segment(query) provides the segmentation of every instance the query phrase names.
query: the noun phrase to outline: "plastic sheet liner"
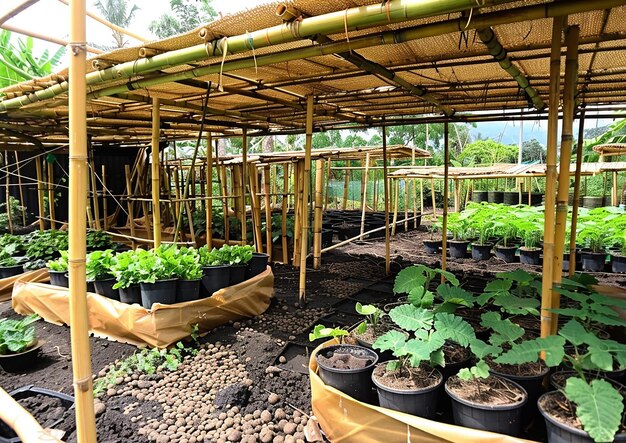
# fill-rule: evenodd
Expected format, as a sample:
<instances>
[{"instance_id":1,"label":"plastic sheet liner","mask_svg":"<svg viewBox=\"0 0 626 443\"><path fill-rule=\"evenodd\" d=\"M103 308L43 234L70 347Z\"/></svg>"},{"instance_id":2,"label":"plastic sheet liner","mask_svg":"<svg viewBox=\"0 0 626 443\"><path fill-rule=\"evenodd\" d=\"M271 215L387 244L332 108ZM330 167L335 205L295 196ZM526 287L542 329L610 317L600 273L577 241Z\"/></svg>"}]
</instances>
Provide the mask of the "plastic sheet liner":
<instances>
[{"instance_id":1,"label":"plastic sheet liner","mask_svg":"<svg viewBox=\"0 0 626 443\"><path fill-rule=\"evenodd\" d=\"M412 442L429 443L433 442L484 443L529 443L530 441L504 435L446 424L375 406L360 402L325 384L317 374L316 353L324 347L338 343L331 340L316 348L312 354L309 363L309 373L311 382L312 404L313 412L327 436L334 443L349 443Z\"/></svg>"},{"instance_id":2,"label":"plastic sheet liner","mask_svg":"<svg viewBox=\"0 0 626 443\"><path fill-rule=\"evenodd\" d=\"M200 332L209 330L232 320L256 316L264 312L269 305L273 294L273 274L269 266L266 271L237 285L219 290L212 297L170 305L154 304L152 310L148 310L137 304L130 305L92 293L87 293L87 303L89 315L90 331L97 336L138 346L166 347L190 335L193 325L198 324ZM16 312L25 315L36 313L50 323L69 325L69 293L67 289L45 284L25 282L18 280L13 287L13 307Z\"/></svg>"},{"instance_id":3,"label":"plastic sheet liner","mask_svg":"<svg viewBox=\"0 0 626 443\"><path fill-rule=\"evenodd\" d=\"M49 281L49 275L47 269L36 270L27 272L8 278L0 279L0 302L9 300L11 297L14 285L17 281L28 282L42 282Z\"/></svg>"}]
</instances>

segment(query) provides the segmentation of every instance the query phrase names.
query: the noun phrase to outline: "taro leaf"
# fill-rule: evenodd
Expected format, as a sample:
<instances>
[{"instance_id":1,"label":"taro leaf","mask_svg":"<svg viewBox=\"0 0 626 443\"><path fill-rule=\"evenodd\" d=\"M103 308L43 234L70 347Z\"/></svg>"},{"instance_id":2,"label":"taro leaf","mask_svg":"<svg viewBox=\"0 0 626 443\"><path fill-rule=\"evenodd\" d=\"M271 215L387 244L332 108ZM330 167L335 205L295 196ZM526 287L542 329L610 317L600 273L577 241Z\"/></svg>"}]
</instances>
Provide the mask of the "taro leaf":
<instances>
[{"instance_id":1,"label":"taro leaf","mask_svg":"<svg viewBox=\"0 0 626 443\"><path fill-rule=\"evenodd\" d=\"M442 334L444 337L457 343L462 346L466 347L475 338L475 334L474 330L470 324L460 317L446 313L437 313L435 316L435 327L438 334Z\"/></svg>"},{"instance_id":2,"label":"taro leaf","mask_svg":"<svg viewBox=\"0 0 626 443\"><path fill-rule=\"evenodd\" d=\"M422 301L424 297L424 294L428 291L422 286L412 288L408 294L407 301L411 304L415 306L422 306Z\"/></svg>"},{"instance_id":3,"label":"taro leaf","mask_svg":"<svg viewBox=\"0 0 626 443\"><path fill-rule=\"evenodd\" d=\"M437 305L435 309L433 310L437 313L441 312L448 313L454 313L459 306L460 305L452 303L446 302L443 303L438 305Z\"/></svg>"},{"instance_id":4,"label":"taro leaf","mask_svg":"<svg viewBox=\"0 0 626 443\"><path fill-rule=\"evenodd\" d=\"M519 268L513 271L500 273L496 274L496 278L511 280L520 284L529 283L535 279L535 275L531 274Z\"/></svg>"},{"instance_id":5,"label":"taro leaf","mask_svg":"<svg viewBox=\"0 0 626 443\"><path fill-rule=\"evenodd\" d=\"M363 305L359 302L357 302L355 308L357 313L361 314L362 315L370 315L375 314L378 310L377 306L371 305Z\"/></svg>"},{"instance_id":6,"label":"taro leaf","mask_svg":"<svg viewBox=\"0 0 626 443\"><path fill-rule=\"evenodd\" d=\"M491 300L495 295L495 293L493 293L485 292L477 297L476 301L478 305L483 306Z\"/></svg>"},{"instance_id":7,"label":"taro leaf","mask_svg":"<svg viewBox=\"0 0 626 443\"><path fill-rule=\"evenodd\" d=\"M524 315L526 314L539 315L539 311L536 309L540 306L540 302L538 299L525 297L519 297L509 294L504 294L495 298L493 305L500 306L502 311L515 315Z\"/></svg>"},{"instance_id":8,"label":"taro leaf","mask_svg":"<svg viewBox=\"0 0 626 443\"><path fill-rule=\"evenodd\" d=\"M482 359L487 356L494 355L498 355L503 349L497 346L490 345L479 339L475 339L470 342L470 347L472 352L477 358Z\"/></svg>"},{"instance_id":9,"label":"taro leaf","mask_svg":"<svg viewBox=\"0 0 626 443\"><path fill-rule=\"evenodd\" d=\"M487 292L494 292L498 293L510 291L512 284L512 280L501 280L493 280L488 283L487 284L484 291Z\"/></svg>"},{"instance_id":10,"label":"taro leaf","mask_svg":"<svg viewBox=\"0 0 626 443\"><path fill-rule=\"evenodd\" d=\"M415 287L423 287L427 279L420 267L416 266L412 266L401 270L396 277L393 290L395 294L410 293Z\"/></svg>"},{"instance_id":11,"label":"taro leaf","mask_svg":"<svg viewBox=\"0 0 626 443\"><path fill-rule=\"evenodd\" d=\"M588 296L594 303L598 303L603 305L617 307L626 308L626 300L608 296L602 294L594 293Z\"/></svg>"},{"instance_id":12,"label":"taro leaf","mask_svg":"<svg viewBox=\"0 0 626 443\"><path fill-rule=\"evenodd\" d=\"M514 365L537 361L539 357L539 353L541 349L539 343L535 340L528 340L530 341L525 341L519 344L513 344L510 350L497 357L494 361L499 364L509 364Z\"/></svg>"},{"instance_id":13,"label":"taro leaf","mask_svg":"<svg viewBox=\"0 0 626 443\"><path fill-rule=\"evenodd\" d=\"M414 367L420 366L421 362L426 361L430 359L431 350L429 345L427 342L421 341L415 339L411 339L406 342L404 346L400 351L404 355L408 355L411 366Z\"/></svg>"},{"instance_id":14,"label":"taro leaf","mask_svg":"<svg viewBox=\"0 0 626 443\"><path fill-rule=\"evenodd\" d=\"M430 308L433 306L434 302L434 295L431 291L427 290L426 290L423 297L422 298L420 306L424 308ZM410 293L409 296L410 298Z\"/></svg>"},{"instance_id":15,"label":"taro leaf","mask_svg":"<svg viewBox=\"0 0 626 443\"><path fill-rule=\"evenodd\" d=\"M483 360L479 360L476 365L470 368L465 368L461 369L457 375L460 379L468 381L477 378L486 378L490 376L489 370L489 366Z\"/></svg>"},{"instance_id":16,"label":"taro leaf","mask_svg":"<svg viewBox=\"0 0 626 443\"><path fill-rule=\"evenodd\" d=\"M431 352L430 357L430 359L431 365L436 366L445 367L445 355L442 349L441 349Z\"/></svg>"},{"instance_id":17,"label":"taro leaf","mask_svg":"<svg viewBox=\"0 0 626 443\"><path fill-rule=\"evenodd\" d=\"M459 280L452 273L448 271L444 271L436 268L435 272L445 277L445 279L449 282L454 286L459 286L460 284Z\"/></svg>"},{"instance_id":18,"label":"taro leaf","mask_svg":"<svg viewBox=\"0 0 626 443\"><path fill-rule=\"evenodd\" d=\"M403 347L406 342L406 335L399 331L392 330L379 337L373 344L372 347L381 351L391 350L395 355L395 351Z\"/></svg>"},{"instance_id":19,"label":"taro leaf","mask_svg":"<svg viewBox=\"0 0 626 443\"><path fill-rule=\"evenodd\" d=\"M543 338L537 338L541 345L541 349L545 354L545 362L549 367L553 367L557 366L562 363L565 353L564 344L565 346L565 338L558 336L548 336Z\"/></svg>"},{"instance_id":20,"label":"taro leaf","mask_svg":"<svg viewBox=\"0 0 626 443\"><path fill-rule=\"evenodd\" d=\"M611 384L601 379L592 380L590 384L579 378L572 377L567 380L565 388L565 394L568 399L576 404L576 414L584 429L595 442L612 442L620 424L624 406L622 396Z\"/></svg>"},{"instance_id":21,"label":"taro leaf","mask_svg":"<svg viewBox=\"0 0 626 443\"><path fill-rule=\"evenodd\" d=\"M439 285L436 292L444 301L444 302L451 303L468 307L471 307L473 303L473 295L468 291L459 287L442 284L444 285Z\"/></svg>"},{"instance_id":22,"label":"taro leaf","mask_svg":"<svg viewBox=\"0 0 626 443\"><path fill-rule=\"evenodd\" d=\"M389 313L389 315L394 322L401 328L406 330L415 331L422 329L426 329L431 327L433 322L433 313L428 310L408 304L404 304L394 308Z\"/></svg>"},{"instance_id":23,"label":"taro leaf","mask_svg":"<svg viewBox=\"0 0 626 443\"><path fill-rule=\"evenodd\" d=\"M626 345L620 343L614 340L605 339L601 339L594 335L595 334L588 333L586 343L589 345L588 350L592 363L602 370L609 371L613 370L613 356L617 359L621 367L625 361L626 363Z\"/></svg>"},{"instance_id":24,"label":"taro leaf","mask_svg":"<svg viewBox=\"0 0 626 443\"><path fill-rule=\"evenodd\" d=\"M355 333L358 335L361 335L365 333L367 329L367 323L366 321L362 321L355 329Z\"/></svg>"},{"instance_id":25,"label":"taro leaf","mask_svg":"<svg viewBox=\"0 0 626 443\"><path fill-rule=\"evenodd\" d=\"M498 346L504 343L512 343L524 335L524 329L514 323L508 319L501 319L500 313L492 312L482 313L481 320L481 325L492 330L495 333L491 335L489 340L493 345Z\"/></svg>"},{"instance_id":26,"label":"taro leaf","mask_svg":"<svg viewBox=\"0 0 626 443\"><path fill-rule=\"evenodd\" d=\"M563 337L569 342L575 346L579 346L584 343L586 343L588 338L590 334L576 319L570 319L564 326L560 328L558 334Z\"/></svg>"},{"instance_id":27,"label":"taro leaf","mask_svg":"<svg viewBox=\"0 0 626 443\"><path fill-rule=\"evenodd\" d=\"M566 297L577 302L581 303L585 303L589 298L590 297L586 294L582 294L578 292L576 292L570 291L561 287L555 287L554 286L553 291L565 296Z\"/></svg>"},{"instance_id":28,"label":"taro leaf","mask_svg":"<svg viewBox=\"0 0 626 443\"><path fill-rule=\"evenodd\" d=\"M436 331L431 334L429 334L426 340L429 345L431 352L434 352L442 348L445 343L447 337L439 331Z\"/></svg>"},{"instance_id":29,"label":"taro leaf","mask_svg":"<svg viewBox=\"0 0 626 443\"><path fill-rule=\"evenodd\" d=\"M569 317L575 317L584 320L587 318L587 310L571 308L560 308L556 309L551 309L548 311L561 315Z\"/></svg>"}]
</instances>

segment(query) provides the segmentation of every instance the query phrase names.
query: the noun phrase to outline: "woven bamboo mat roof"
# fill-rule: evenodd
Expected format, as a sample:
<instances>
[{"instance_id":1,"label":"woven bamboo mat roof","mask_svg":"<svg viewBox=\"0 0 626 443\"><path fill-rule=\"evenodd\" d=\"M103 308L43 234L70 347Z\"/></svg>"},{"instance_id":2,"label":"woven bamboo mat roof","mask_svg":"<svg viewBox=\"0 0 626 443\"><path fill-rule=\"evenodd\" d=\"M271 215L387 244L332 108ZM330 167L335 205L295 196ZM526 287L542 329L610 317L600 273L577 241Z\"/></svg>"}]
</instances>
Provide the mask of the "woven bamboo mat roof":
<instances>
[{"instance_id":1,"label":"woven bamboo mat roof","mask_svg":"<svg viewBox=\"0 0 626 443\"><path fill-rule=\"evenodd\" d=\"M580 25L578 102L590 109L606 105L621 105L626 102L626 5L626 0L614 2L607 8L605 0L556 2L545 0L508 1L504 0L465 2L464 10L404 21L388 14L389 23L351 28L347 13L354 7L367 7L384 15L386 2L375 0L341 0L329 1L295 0L290 3L302 13L303 19L283 26L281 34L297 34L306 20L334 13L345 14L347 27L315 35L336 42L319 44L306 36L284 43L265 45L262 38L240 50L222 57L216 49L225 48L227 42L244 41L255 32L283 24L275 12L279 2L272 2L204 25L202 38L198 29L182 35L136 47L115 50L88 61L88 71L93 76L103 76L108 66L136 65L147 61L139 56L141 48L166 56L197 46L202 53L193 60L130 76L118 76L88 85L88 130L94 143L144 143L150 140L151 99L161 98L162 137L167 140L196 138L202 117L202 105L209 81L212 86L204 129L216 134L237 135L245 127L250 135L304 132L306 95L315 96L314 119L315 132L355 124L364 127L398 123L410 118L454 113L461 120L463 113L485 111L497 116L510 109L546 116L534 111L525 92L511 76L501 68L474 30L489 25L519 71L526 76L545 104L548 100L551 18L540 18L555 11L554 6L583 8L587 12L571 13L567 23ZM19 131L48 143L67 143L68 110L66 92L28 104L32 98L55 88L63 91L68 72L64 70L50 76L5 88L0 103L0 128ZM354 57L383 68L421 91L412 93L375 71L354 64ZM0 142L12 149L16 141L0 134ZM22 103L2 112L15 99Z\"/></svg>"},{"instance_id":2,"label":"woven bamboo mat roof","mask_svg":"<svg viewBox=\"0 0 626 443\"><path fill-rule=\"evenodd\" d=\"M544 177L546 174L546 164L496 164L491 166L471 167L449 167L448 176L453 179L484 179L507 178L538 177ZM444 168L441 166L413 166L388 173L390 178L408 179L417 178L435 178L439 179L444 178ZM614 172L626 171L626 162L592 162L592 163L581 163L581 175L594 175L606 172ZM570 164L570 173L574 175L576 168L576 164Z\"/></svg>"},{"instance_id":3,"label":"woven bamboo mat roof","mask_svg":"<svg viewBox=\"0 0 626 443\"><path fill-rule=\"evenodd\" d=\"M593 150L603 156L609 156L626 155L626 143L613 143L609 144L606 144L594 146Z\"/></svg>"}]
</instances>

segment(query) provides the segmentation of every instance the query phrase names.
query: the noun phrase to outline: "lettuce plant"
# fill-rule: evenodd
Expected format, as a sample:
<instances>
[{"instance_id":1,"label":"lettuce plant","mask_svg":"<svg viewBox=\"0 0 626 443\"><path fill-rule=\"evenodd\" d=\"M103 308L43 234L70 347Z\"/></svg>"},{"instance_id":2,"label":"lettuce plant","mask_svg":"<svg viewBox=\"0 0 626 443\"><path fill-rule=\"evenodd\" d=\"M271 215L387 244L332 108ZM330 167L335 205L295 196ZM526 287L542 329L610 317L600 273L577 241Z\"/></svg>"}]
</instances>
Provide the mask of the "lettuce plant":
<instances>
[{"instance_id":1,"label":"lettuce plant","mask_svg":"<svg viewBox=\"0 0 626 443\"><path fill-rule=\"evenodd\" d=\"M20 320L8 319L0 319L0 355L14 354L22 352L26 350L34 344L36 340L36 333L33 323L39 319L39 315L33 314Z\"/></svg>"},{"instance_id":2,"label":"lettuce plant","mask_svg":"<svg viewBox=\"0 0 626 443\"><path fill-rule=\"evenodd\" d=\"M51 271L59 272L63 272L68 270L68 251L60 251L61 256L57 259L48 261L47 266Z\"/></svg>"},{"instance_id":3,"label":"lettuce plant","mask_svg":"<svg viewBox=\"0 0 626 443\"><path fill-rule=\"evenodd\" d=\"M177 255L178 261L178 278L185 280L197 280L202 278L202 269L200 263L200 258L196 249L183 247L183 248L178 249Z\"/></svg>"},{"instance_id":4,"label":"lettuce plant","mask_svg":"<svg viewBox=\"0 0 626 443\"><path fill-rule=\"evenodd\" d=\"M88 254L86 258L86 274L87 280L92 281L109 279L114 277L112 270L113 265L115 261L113 251L109 249L104 251L94 251Z\"/></svg>"}]
</instances>

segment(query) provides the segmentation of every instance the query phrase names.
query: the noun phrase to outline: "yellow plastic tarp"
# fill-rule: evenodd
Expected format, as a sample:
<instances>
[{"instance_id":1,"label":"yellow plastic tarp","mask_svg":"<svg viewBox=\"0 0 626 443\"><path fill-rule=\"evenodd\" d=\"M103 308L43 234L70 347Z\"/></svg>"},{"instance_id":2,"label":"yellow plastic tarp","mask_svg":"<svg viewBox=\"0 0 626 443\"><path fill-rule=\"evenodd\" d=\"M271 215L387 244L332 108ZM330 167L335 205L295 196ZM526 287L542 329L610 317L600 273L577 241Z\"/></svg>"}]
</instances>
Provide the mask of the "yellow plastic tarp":
<instances>
[{"instance_id":1,"label":"yellow plastic tarp","mask_svg":"<svg viewBox=\"0 0 626 443\"><path fill-rule=\"evenodd\" d=\"M11 297L14 285L17 281L28 282L44 282L49 280L49 275L47 269L41 269L27 272L12 277L0 279L0 302L9 300Z\"/></svg>"},{"instance_id":2,"label":"yellow plastic tarp","mask_svg":"<svg viewBox=\"0 0 626 443\"><path fill-rule=\"evenodd\" d=\"M212 329L229 321L256 316L264 312L269 306L273 293L273 274L269 266L266 271L237 285L219 290L208 298L169 305L154 303L152 310L148 310L137 304L130 305L92 293L87 293L87 302L91 332L97 336L138 346L166 347L190 335L193 325L198 324L200 332ZM25 315L36 313L47 321L56 324L70 325L68 289L45 284L26 282L19 280L14 283L12 304L17 313Z\"/></svg>"},{"instance_id":3,"label":"yellow plastic tarp","mask_svg":"<svg viewBox=\"0 0 626 443\"><path fill-rule=\"evenodd\" d=\"M530 441L500 434L446 424L375 406L360 402L325 384L317 374L316 354L321 348L337 343L331 340L316 348L312 354L309 363L313 412L330 441L334 443L375 443L386 442L429 443L433 442L484 443L528 443Z\"/></svg>"}]
</instances>

